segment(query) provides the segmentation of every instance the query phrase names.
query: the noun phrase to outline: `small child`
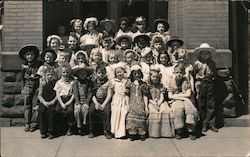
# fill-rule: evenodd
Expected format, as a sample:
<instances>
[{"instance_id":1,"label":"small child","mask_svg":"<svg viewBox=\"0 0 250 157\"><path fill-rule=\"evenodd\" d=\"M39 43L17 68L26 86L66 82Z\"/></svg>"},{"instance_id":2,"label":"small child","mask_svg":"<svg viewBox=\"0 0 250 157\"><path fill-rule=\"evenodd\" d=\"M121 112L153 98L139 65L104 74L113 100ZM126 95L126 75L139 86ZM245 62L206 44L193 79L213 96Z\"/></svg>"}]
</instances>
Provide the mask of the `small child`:
<instances>
[{"instance_id":1,"label":"small child","mask_svg":"<svg viewBox=\"0 0 250 157\"><path fill-rule=\"evenodd\" d=\"M168 22L164 19L156 19L154 22L154 28L155 32L153 33L152 34L152 38L154 38L154 36L158 36L162 37L164 44L165 46L170 39L170 36L168 30L169 30L169 26Z\"/></svg>"},{"instance_id":2,"label":"small child","mask_svg":"<svg viewBox=\"0 0 250 157\"><path fill-rule=\"evenodd\" d=\"M212 59L213 54L216 52L215 48L211 47L207 43L203 43L197 48L194 51L198 58L198 59L194 64L194 69L195 85L196 93L198 97L198 104L201 117L202 125L202 132L206 132L209 127L213 132L218 132L218 128L216 126L215 121L216 117L215 110L216 106L215 97L215 80L217 72L216 64Z\"/></svg>"},{"instance_id":3,"label":"small child","mask_svg":"<svg viewBox=\"0 0 250 157\"><path fill-rule=\"evenodd\" d=\"M170 58L167 52L168 51L162 51L158 56L158 60L157 58L158 64L155 66L159 67L161 75L162 75L161 82L165 88L169 88L167 87L169 83L168 83L171 76L173 76L173 66L171 66Z\"/></svg>"},{"instance_id":4,"label":"small child","mask_svg":"<svg viewBox=\"0 0 250 157\"><path fill-rule=\"evenodd\" d=\"M22 84L23 84L21 93L24 95L24 104L26 108L24 115L25 121L25 132L30 131L32 132L35 131L37 126L38 106L35 101L36 93L37 89L39 85L39 75L37 75L37 71L40 65L38 62L39 51L37 47L33 45L26 45L19 50L19 57L24 60L25 60L25 62L22 66L21 72L22 76Z\"/></svg>"},{"instance_id":5,"label":"small child","mask_svg":"<svg viewBox=\"0 0 250 157\"><path fill-rule=\"evenodd\" d=\"M176 64L178 61L178 54L184 52L182 51L186 51L182 49L181 46L183 46L184 42L176 36L173 36L167 43L168 49L168 53L170 57L171 62L172 64Z\"/></svg>"},{"instance_id":6,"label":"small child","mask_svg":"<svg viewBox=\"0 0 250 157\"><path fill-rule=\"evenodd\" d=\"M135 51L131 49L127 49L126 51L125 49L124 56L124 57L126 65L126 76L129 77L131 72L131 69L132 65L133 65L138 62L136 62L137 55Z\"/></svg>"},{"instance_id":7,"label":"small child","mask_svg":"<svg viewBox=\"0 0 250 157\"><path fill-rule=\"evenodd\" d=\"M76 34L76 33L71 32L68 37L67 44L67 48L71 50L71 53L72 51L70 58L69 58L70 60L69 62L71 66L72 64L73 66L75 57L76 52L80 50L79 44L78 42L78 38Z\"/></svg>"},{"instance_id":8,"label":"small child","mask_svg":"<svg viewBox=\"0 0 250 157\"><path fill-rule=\"evenodd\" d=\"M127 129L130 136L130 141L134 141L136 138L137 133L140 137L140 140L143 141L145 140L145 135L147 130L146 123L148 112L148 88L146 83L142 81L143 75L141 71L141 67L138 65L133 65L131 68L130 80L129 80L126 85L126 89L130 92L127 92L127 99L129 106L129 110L126 119L126 129Z\"/></svg>"},{"instance_id":9,"label":"small child","mask_svg":"<svg viewBox=\"0 0 250 157\"><path fill-rule=\"evenodd\" d=\"M40 66L37 72L37 74L42 78L40 79L44 79L45 77L45 72L47 69L51 69L52 68L55 72L55 74L58 74L58 65L55 61L57 57L57 55L55 51L49 48L48 48L44 50L41 55L41 58L44 62L42 66ZM59 78L58 75L53 75L54 79L58 79Z\"/></svg>"},{"instance_id":10,"label":"small child","mask_svg":"<svg viewBox=\"0 0 250 157\"><path fill-rule=\"evenodd\" d=\"M74 84L73 89L73 91L75 98L74 113L77 124L78 134L81 135L85 134L87 131L87 116L89 107L91 102L93 91L92 92L93 86L92 80L91 82L89 79L89 77L92 73L92 69L89 68L85 65L80 65L78 66L77 66L72 69L73 73L74 76L78 78L77 79ZM93 137L92 131L91 133L90 131L89 137Z\"/></svg>"},{"instance_id":11,"label":"small child","mask_svg":"<svg viewBox=\"0 0 250 157\"><path fill-rule=\"evenodd\" d=\"M140 61L140 65L142 68L143 77L143 81L148 82L150 79L150 67L155 64L155 63L154 59L153 54L150 48L145 48L141 55L142 55L142 57Z\"/></svg>"},{"instance_id":12,"label":"small child","mask_svg":"<svg viewBox=\"0 0 250 157\"><path fill-rule=\"evenodd\" d=\"M58 54L60 52L59 48L62 44L62 42L61 38L57 35L51 35L47 37L47 47L51 48L53 50Z\"/></svg>"},{"instance_id":13,"label":"small child","mask_svg":"<svg viewBox=\"0 0 250 157\"><path fill-rule=\"evenodd\" d=\"M111 132L114 134L115 138L122 138L126 136L125 120L128 109L128 104L127 100L125 96L126 88L126 84L127 80L125 77L125 67L124 63L120 62L121 63L117 63L115 69L115 78L112 80L111 80L109 85L107 97L103 103L102 105L105 106L112 98L111 107Z\"/></svg>"},{"instance_id":14,"label":"small child","mask_svg":"<svg viewBox=\"0 0 250 157\"><path fill-rule=\"evenodd\" d=\"M98 32L97 33L96 26L98 25L98 21L97 18L93 17L88 17L90 18L86 18L86 20L84 22L84 29L88 31L87 34L83 35L80 39L80 43L84 45L88 42L86 41L89 40L93 41L93 44L97 45L98 47L102 37L102 34Z\"/></svg>"},{"instance_id":15,"label":"small child","mask_svg":"<svg viewBox=\"0 0 250 157\"><path fill-rule=\"evenodd\" d=\"M102 60L107 63L108 63L108 55L112 50L113 52L114 47L114 43L113 38L104 34L102 40L102 47L101 45L100 50L102 54Z\"/></svg>"},{"instance_id":16,"label":"small child","mask_svg":"<svg viewBox=\"0 0 250 157\"><path fill-rule=\"evenodd\" d=\"M161 52L166 50L166 48L163 41L162 37L158 36L154 36L151 43L151 47L154 59L156 62L158 59L159 52L160 54Z\"/></svg>"},{"instance_id":17,"label":"small child","mask_svg":"<svg viewBox=\"0 0 250 157\"><path fill-rule=\"evenodd\" d=\"M144 34L149 36L150 38L151 32L148 32L146 29L146 18L141 16L140 16L136 18L135 21L136 26L137 30L138 31L133 34L133 38L139 35Z\"/></svg>"},{"instance_id":18,"label":"small child","mask_svg":"<svg viewBox=\"0 0 250 157\"><path fill-rule=\"evenodd\" d=\"M101 65L105 67L107 65L104 61L103 63L102 56L102 55L99 48L95 48L93 49L92 50L90 56L90 61L91 59L90 66L91 68L95 70L97 69L95 68L99 65Z\"/></svg>"},{"instance_id":19,"label":"small child","mask_svg":"<svg viewBox=\"0 0 250 157\"><path fill-rule=\"evenodd\" d=\"M56 103L57 100L56 95L56 91L53 89L55 85L56 81L55 76L54 78L55 73L53 68L46 68L44 71L44 80L40 80L39 90L38 94L38 98L40 102L39 109L39 124L40 128L41 138L44 138L49 137L47 138L52 139L54 138L55 130L55 126L54 119Z\"/></svg>"},{"instance_id":20,"label":"small child","mask_svg":"<svg viewBox=\"0 0 250 157\"><path fill-rule=\"evenodd\" d=\"M189 132L189 137L192 141L196 139L195 131L196 125L198 121L198 112L195 106L194 107L193 95L190 82L189 81L184 75L185 75L185 69L183 65L184 64L177 64L174 68L174 76L172 80L171 79L171 84L168 89L168 95L170 100L171 98L170 104L173 114L175 134L175 139L181 139L183 135L184 127L187 126L188 134Z\"/></svg>"},{"instance_id":21,"label":"small child","mask_svg":"<svg viewBox=\"0 0 250 157\"><path fill-rule=\"evenodd\" d=\"M120 36L123 35L127 35L132 37L133 34L129 29L130 22L128 18L126 17L122 17L120 21L120 28L116 34L114 39L115 39Z\"/></svg>"},{"instance_id":22,"label":"small child","mask_svg":"<svg viewBox=\"0 0 250 157\"><path fill-rule=\"evenodd\" d=\"M84 34L83 25L83 21L80 19L74 19L70 21L70 24L72 28L72 32L75 32L78 39L78 41L83 34Z\"/></svg>"},{"instance_id":23,"label":"small child","mask_svg":"<svg viewBox=\"0 0 250 157\"><path fill-rule=\"evenodd\" d=\"M134 49L138 55L137 61L138 59L138 62L141 58L141 50L142 52L145 48L149 47L150 43L150 37L147 35L139 35L135 37L134 40L135 45Z\"/></svg>"},{"instance_id":24,"label":"small child","mask_svg":"<svg viewBox=\"0 0 250 157\"><path fill-rule=\"evenodd\" d=\"M110 37L114 37L114 33L113 29L114 31L115 21L111 19L105 19L100 21L100 26L102 27L103 31L104 34L108 34Z\"/></svg>"},{"instance_id":25,"label":"small child","mask_svg":"<svg viewBox=\"0 0 250 157\"><path fill-rule=\"evenodd\" d=\"M56 112L62 115L62 117L66 120L68 124L68 128L67 135L69 136L73 134L73 127L75 123L74 118L74 98L73 89L74 81L71 74L71 68L69 64L67 63L63 63L60 68L61 68L61 76L60 80L57 81L54 87L55 92L56 90L56 95L58 102L57 106L56 107Z\"/></svg>"},{"instance_id":26,"label":"small child","mask_svg":"<svg viewBox=\"0 0 250 157\"><path fill-rule=\"evenodd\" d=\"M90 64L88 63L89 59L87 53L84 51L81 50L77 51L77 52L74 56L74 62L71 62L70 65L72 67L74 67L78 65L84 65L88 66ZM73 61L73 58L72 59Z\"/></svg>"},{"instance_id":27,"label":"small child","mask_svg":"<svg viewBox=\"0 0 250 157\"><path fill-rule=\"evenodd\" d=\"M127 35L122 35L116 38L117 49L119 52L119 61L123 61L124 57L124 51L128 49L131 49L132 47L132 37Z\"/></svg>"},{"instance_id":28,"label":"small child","mask_svg":"<svg viewBox=\"0 0 250 157\"><path fill-rule=\"evenodd\" d=\"M149 90L149 107L148 105L149 111L149 115L148 120L149 122L148 127L148 131L149 137L157 138L162 137L173 137L174 135L173 125L171 119L171 111L167 103L164 99L165 90L162 84L161 83L161 77L160 70L156 66L152 66L151 69L150 73Z\"/></svg>"},{"instance_id":29,"label":"small child","mask_svg":"<svg viewBox=\"0 0 250 157\"><path fill-rule=\"evenodd\" d=\"M108 80L110 81L115 78L115 69L114 69L116 65L117 62L118 64L118 55L116 50L112 50L108 55L108 65L106 67L106 71Z\"/></svg>"},{"instance_id":30,"label":"small child","mask_svg":"<svg viewBox=\"0 0 250 157\"><path fill-rule=\"evenodd\" d=\"M101 131L102 133L103 131L106 139L110 139L112 138L111 129L110 119L111 113L111 103L109 102L108 101L105 105L104 102L107 97L107 95L109 83L107 76L105 67L99 66L98 65L96 70L97 74L96 80L94 80L94 87L93 91L92 104L90 105L89 112L89 129L92 134L92 135L97 134Z\"/></svg>"}]
</instances>

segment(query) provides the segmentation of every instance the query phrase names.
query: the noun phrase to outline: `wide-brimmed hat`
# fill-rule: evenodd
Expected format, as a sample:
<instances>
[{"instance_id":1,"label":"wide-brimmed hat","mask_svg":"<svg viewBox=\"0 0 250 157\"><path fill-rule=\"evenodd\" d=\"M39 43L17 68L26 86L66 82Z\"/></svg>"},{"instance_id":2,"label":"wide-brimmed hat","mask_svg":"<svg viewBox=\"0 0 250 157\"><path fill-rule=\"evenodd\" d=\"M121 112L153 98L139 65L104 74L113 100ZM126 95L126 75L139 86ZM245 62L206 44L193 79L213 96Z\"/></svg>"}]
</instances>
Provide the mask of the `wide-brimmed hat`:
<instances>
[{"instance_id":1,"label":"wide-brimmed hat","mask_svg":"<svg viewBox=\"0 0 250 157\"><path fill-rule=\"evenodd\" d=\"M37 46L33 45L26 45L22 47L21 47L19 51L19 57L25 60L26 60L24 56L26 52L31 51L32 51L34 55L34 59L37 59L39 55L39 48L38 50Z\"/></svg>"},{"instance_id":2,"label":"wide-brimmed hat","mask_svg":"<svg viewBox=\"0 0 250 157\"><path fill-rule=\"evenodd\" d=\"M115 21L111 19L105 19L100 21L100 26L105 27L103 26L107 23L111 23L113 27L115 25Z\"/></svg>"},{"instance_id":3,"label":"wide-brimmed hat","mask_svg":"<svg viewBox=\"0 0 250 157\"><path fill-rule=\"evenodd\" d=\"M57 59L57 53L55 52L56 51L50 48L47 48L45 49L44 50L41 54L41 58L44 62L44 58L47 52L48 52L52 53L54 61L55 60Z\"/></svg>"},{"instance_id":4,"label":"wide-brimmed hat","mask_svg":"<svg viewBox=\"0 0 250 157\"><path fill-rule=\"evenodd\" d=\"M93 73L93 69L92 69L85 65L76 65L78 66L74 66L72 69L72 74L77 77L79 77L79 72L83 71L87 73L88 76L92 74Z\"/></svg>"},{"instance_id":5,"label":"wide-brimmed hat","mask_svg":"<svg viewBox=\"0 0 250 157\"><path fill-rule=\"evenodd\" d=\"M178 47L180 47L185 43L177 36L173 36L167 43L167 45L171 47L172 43L176 41L177 42L178 42L180 46Z\"/></svg>"},{"instance_id":6,"label":"wide-brimmed hat","mask_svg":"<svg viewBox=\"0 0 250 157\"><path fill-rule=\"evenodd\" d=\"M96 40L89 38L88 37L84 43L81 43L80 47L82 50L86 50L87 47L94 47L92 48L98 47L98 43L97 45Z\"/></svg>"},{"instance_id":7,"label":"wide-brimmed hat","mask_svg":"<svg viewBox=\"0 0 250 157\"><path fill-rule=\"evenodd\" d=\"M156 19L154 22L154 29L157 30L157 26L160 22L161 23L165 26L165 30L166 32L169 28L169 23L164 19L158 18L160 19Z\"/></svg>"},{"instance_id":8,"label":"wide-brimmed hat","mask_svg":"<svg viewBox=\"0 0 250 157\"><path fill-rule=\"evenodd\" d=\"M84 22L84 29L87 30L87 26L89 22L94 22L96 26L97 24L98 26L98 22L97 18L93 17L88 17L90 18L86 18L86 20Z\"/></svg>"},{"instance_id":9,"label":"wide-brimmed hat","mask_svg":"<svg viewBox=\"0 0 250 157\"><path fill-rule=\"evenodd\" d=\"M115 41L117 45L120 45L121 43L122 38L123 39L127 39L131 45L132 41L132 37L128 35L121 35L117 37Z\"/></svg>"},{"instance_id":10,"label":"wide-brimmed hat","mask_svg":"<svg viewBox=\"0 0 250 157\"><path fill-rule=\"evenodd\" d=\"M215 54L216 50L214 47L210 47L208 43L202 43L200 46L194 49L194 53L198 58L200 56L200 52L205 51L209 51L210 52L210 56L213 56Z\"/></svg>"},{"instance_id":11,"label":"wide-brimmed hat","mask_svg":"<svg viewBox=\"0 0 250 157\"><path fill-rule=\"evenodd\" d=\"M136 43L137 43L142 39L144 39L147 43L148 45L150 42L150 37L148 35L144 34L142 34L135 36L134 41Z\"/></svg>"}]
</instances>

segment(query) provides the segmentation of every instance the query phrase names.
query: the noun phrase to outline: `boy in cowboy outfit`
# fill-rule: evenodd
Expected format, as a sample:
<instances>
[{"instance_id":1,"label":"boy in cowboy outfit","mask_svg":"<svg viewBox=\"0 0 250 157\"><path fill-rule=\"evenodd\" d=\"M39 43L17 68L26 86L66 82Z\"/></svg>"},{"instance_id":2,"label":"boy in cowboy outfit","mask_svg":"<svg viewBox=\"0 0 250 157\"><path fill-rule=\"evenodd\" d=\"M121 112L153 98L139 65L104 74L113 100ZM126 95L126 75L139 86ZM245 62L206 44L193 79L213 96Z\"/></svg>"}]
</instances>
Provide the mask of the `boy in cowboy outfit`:
<instances>
[{"instance_id":1,"label":"boy in cowboy outfit","mask_svg":"<svg viewBox=\"0 0 250 157\"><path fill-rule=\"evenodd\" d=\"M39 52L38 48L34 45L26 45L19 50L19 57L25 61L25 62L22 66L21 72L22 78L23 87L21 92L24 96L24 104L26 108L24 115L25 121L25 132L30 131L32 132L36 130L37 125L38 109L38 104L36 104L35 99L35 95L39 85L39 75L37 75L37 71L40 65L38 61Z\"/></svg>"},{"instance_id":2,"label":"boy in cowboy outfit","mask_svg":"<svg viewBox=\"0 0 250 157\"><path fill-rule=\"evenodd\" d=\"M194 51L198 59L194 63L194 68L195 86L196 92L198 99L198 104L201 118L202 126L202 132L206 132L209 128L210 129L214 132L218 132L218 129L216 128L215 121L216 116L215 109L216 105L215 98L215 80L217 71L215 62L212 59L213 54L216 52L215 48L211 47L206 43L202 43L199 48L198 46Z\"/></svg>"}]
</instances>

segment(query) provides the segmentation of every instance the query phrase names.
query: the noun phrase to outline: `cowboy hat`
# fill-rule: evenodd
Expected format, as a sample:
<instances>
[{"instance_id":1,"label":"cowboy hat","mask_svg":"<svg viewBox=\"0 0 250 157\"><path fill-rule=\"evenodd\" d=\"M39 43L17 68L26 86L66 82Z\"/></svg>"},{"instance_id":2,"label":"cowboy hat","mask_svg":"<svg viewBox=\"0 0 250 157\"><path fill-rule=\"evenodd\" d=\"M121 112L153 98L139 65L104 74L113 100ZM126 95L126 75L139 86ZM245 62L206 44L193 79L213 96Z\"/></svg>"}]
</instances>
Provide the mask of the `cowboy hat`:
<instances>
[{"instance_id":1,"label":"cowboy hat","mask_svg":"<svg viewBox=\"0 0 250 157\"><path fill-rule=\"evenodd\" d=\"M22 47L21 47L19 51L19 57L25 60L26 60L24 56L26 52L30 51L33 52L34 56L34 59L38 58L39 54L39 48L38 50L37 46L33 45L26 45Z\"/></svg>"},{"instance_id":2,"label":"cowboy hat","mask_svg":"<svg viewBox=\"0 0 250 157\"><path fill-rule=\"evenodd\" d=\"M178 36L173 36L167 43L167 45L171 47L172 43L174 42L178 42L179 43L179 47L181 47L184 43L181 39L180 40Z\"/></svg>"},{"instance_id":3,"label":"cowboy hat","mask_svg":"<svg viewBox=\"0 0 250 157\"><path fill-rule=\"evenodd\" d=\"M47 52L48 52L52 53L53 57L53 60L56 60L57 56L56 52L54 52L56 51L50 48L47 48L45 49L44 50L41 54L41 58L44 62L44 58Z\"/></svg>"},{"instance_id":4,"label":"cowboy hat","mask_svg":"<svg viewBox=\"0 0 250 157\"><path fill-rule=\"evenodd\" d=\"M154 22L154 29L157 30L157 26L160 22L161 23L165 26L165 30L166 32L169 28L169 25L167 21L164 19L158 18L160 19L156 19Z\"/></svg>"},{"instance_id":5,"label":"cowboy hat","mask_svg":"<svg viewBox=\"0 0 250 157\"><path fill-rule=\"evenodd\" d=\"M97 24L98 26L98 22L97 18L93 17L88 17L90 18L86 18L86 20L84 22L84 29L87 30L87 26L89 22L94 22L96 26Z\"/></svg>"},{"instance_id":6,"label":"cowboy hat","mask_svg":"<svg viewBox=\"0 0 250 157\"><path fill-rule=\"evenodd\" d=\"M128 43L132 43L132 37L127 35L121 35L117 37L115 43L116 41L116 44L120 45L121 44L121 40L124 39L126 39L130 42Z\"/></svg>"},{"instance_id":7,"label":"cowboy hat","mask_svg":"<svg viewBox=\"0 0 250 157\"><path fill-rule=\"evenodd\" d=\"M194 53L197 57L200 56L200 52L205 51L209 51L210 52L210 56L213 56L215 54L216 50L214 47L210 47L208 43L202 43L200 46L194 49Z\"/></svg>"},{"instance_id":8,"label":"cowboy hat","mask_svg":"<svg viewBox=\"0 0 250 157\"><path fill-rule=\"evenodd\" d=\"M74 66L72 69L72 72L74 76L79 77L79 72L84 71L86 73L87 73L88 76L92 74L93 73L93 69L90 68L85 65L76 65L78 66Z\"/></svg>"}]
</instances>

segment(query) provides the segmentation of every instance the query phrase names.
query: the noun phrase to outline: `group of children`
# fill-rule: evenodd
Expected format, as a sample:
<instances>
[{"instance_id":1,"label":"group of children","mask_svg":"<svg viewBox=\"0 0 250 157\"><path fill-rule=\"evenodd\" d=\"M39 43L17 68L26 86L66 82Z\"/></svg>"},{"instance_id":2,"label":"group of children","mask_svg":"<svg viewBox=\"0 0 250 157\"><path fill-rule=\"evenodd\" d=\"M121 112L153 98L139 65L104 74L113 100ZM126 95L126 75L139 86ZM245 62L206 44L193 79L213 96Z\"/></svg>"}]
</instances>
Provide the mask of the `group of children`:
<instances>
[{"instance_id":1,"label":"group of children","mask_svg":"<svg viewBox=\"0 0 250 157\"><path fill-rule=\"evenodd\" d=\"M155 33L146 31L146 20L143 16L135 19L137 31L132 33L129 29L129 20L125 17L120 20L120 28L116 33L112 32L115 22L108 19L99 22L103 29L102 33L96 30L99 21L94 17L90 17L84 21L77 19L71 21L72 31L65 42L57 35L52 35L47 38L47 48L40 54L38 48L33 45L26 45L20 49L19 56L26 62L22 65L23 87L22 93L25 97L26 110L25 115L26 122L25 131L33 131L37 128L33 123L37 118L42 138L54 139L57 126L56 120L67 122L67 135L77 134L86 135L91 138L103 133L107 139L129 137L132 142L136 139L144 140L147 136L155 138L164 137L174 137L181 140L186 129L191 140L195 140L198 121L202 124L202 133L210 129L215 132L219 131L215 124L215 91L214 84L216 77L216 65L211 59L216 50L205 42L194 50L198 60L191 64L187 63L187 51L181 47L185 43L176 36L172 36L168 33L169 25L165 19L155 19L154 24ZM34 100L37 95L39 107L35 105Z\"/></svg>"}]
</instances>

